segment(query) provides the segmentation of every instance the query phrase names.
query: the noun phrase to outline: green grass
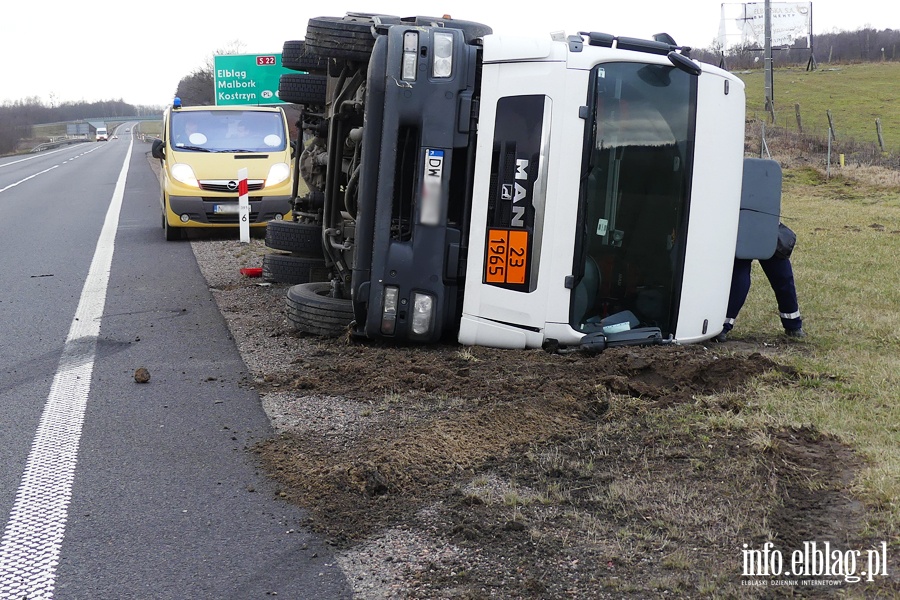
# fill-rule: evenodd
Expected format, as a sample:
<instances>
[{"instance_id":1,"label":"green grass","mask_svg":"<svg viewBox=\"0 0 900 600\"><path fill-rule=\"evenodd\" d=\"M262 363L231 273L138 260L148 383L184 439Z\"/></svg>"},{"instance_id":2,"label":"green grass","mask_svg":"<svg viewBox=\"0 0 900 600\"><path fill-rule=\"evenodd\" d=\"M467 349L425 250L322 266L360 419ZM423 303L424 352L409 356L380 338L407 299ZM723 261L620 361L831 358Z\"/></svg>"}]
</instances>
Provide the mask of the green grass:
<instances>
[{"instance_id":1,"label":"green grass","mask_svg":"<svg viewBox=\"0 0 900 600\"><path fill-rule=\"evenodd\" d=\"M759 383L748 418L761 424L799 425L812 424L827 433L833 433L860 452L868 461L855 483L861 495L893 531L900 530L900 334L900 267L897 260L900 247L900 186L873 185L839 176L828 179L812 170L785 172L783 214L798 236L798 245L792 257L804 325L810 336L805 343L788 345L780 357L806 375L800 385L785 387ZM776 337L781 330L774 297L758 264L754 264L752 290L734 331L739 335Z\"/></svg>"},{"instance_id":2,"label":"green grass","mask_svg":"<svg viewBox=\"0 0 900 600\"><path fill-rule=\"evenodd\" d=\"M777 126L796 131L798 127L795 115L795 104L799 104L803 132L818 135L825 139L828 128L827 110L831 112L834 125L836 140L851 139L857 142L877 143L875 119L880 119L886 149L893 152L900 151L900 99L897 94L897 83L900 79L900 62L885 62L822 66L813 72L802 67L774 69L773 78L773 92ZM760 69L735 73L746 83L747 117L767 121L765 105L764 71Z\"/></svg>"}]
</instances>

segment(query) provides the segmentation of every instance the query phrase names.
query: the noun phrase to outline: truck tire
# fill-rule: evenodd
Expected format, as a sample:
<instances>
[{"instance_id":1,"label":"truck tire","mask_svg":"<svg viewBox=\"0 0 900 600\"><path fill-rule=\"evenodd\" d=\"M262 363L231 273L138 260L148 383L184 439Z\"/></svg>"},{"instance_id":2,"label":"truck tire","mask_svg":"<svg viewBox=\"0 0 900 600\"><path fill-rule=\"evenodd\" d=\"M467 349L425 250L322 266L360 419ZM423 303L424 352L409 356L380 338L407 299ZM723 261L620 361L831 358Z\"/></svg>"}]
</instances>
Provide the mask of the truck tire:
<instances>
[{"instance_id":1,"label":"truck tire","mask_svg":"<svg viewBox=\"0 0 900 600\"><path fill-rule=\"evenodd\" d=\"M279 82L278 97L283 101L291 103L312 106L324 106L326 102L326 96L327 76L303 73L286 73L281 75Z\"/></svg>"},{"instance_id":2,"label":"truck tire","mask_svg":"<svg viewBox=\"0 0 900 600\"><path fill-rule=\"evenodd\" d=\"M330 271L326 268L324 258L312 258L295 256L287 254L270 253L263 256L263 269L262 276L265 281L289 284L293 285L303 283L328 280Z\"/></svg>"},{"instance_id":3,"label":"truck tire","mask_svg":"<svg viewBox=\"0 0 900 600\"><path fill-rule=\"evenodd\" d=\"M298 331L309 333L325 337L337 337L347 332L353 318L352 302L348 299L337 299L330 296L332 288L331 282L315 282L295 285L288 289L286 296L287 312L287 318Z\"/></svg>"},{"instance_id":4,"label":"truck tire","mask_svg":"<svg viewBox=\"0 0 900 600\"><path fill-rule=\"evenodd\" d=\"M283 43L282 62L282 66L290 70L301 71L314 74L323 75L327 73L327 61L319 56L313 55L307 52L304 40L298 41L287 41Z\"/></svg>"},{"instance_id":5,"label":"truck tire","mask_svg":"<svg viewBox=\"0 0 900 600\"><path fill-rule=\"evenodd\" d=\"M307 52L327 58L364 62L369 60L375 39L372 29L373 23L368 16L352 17L321 17L309 19L307 28L305 44Z\"/></svg>"},{"instance_id":6,"label":"truck tire","mask_svg":"<svg viewBox=\"0 0 900 600\"><path fill-rule=\"evenodd\" d=\"M279 250L306 257L319 259L324 257L321 225L314 225L289 221L271 221L266 225L265 245L275 250Z\"/></svg>"}]
</instances>

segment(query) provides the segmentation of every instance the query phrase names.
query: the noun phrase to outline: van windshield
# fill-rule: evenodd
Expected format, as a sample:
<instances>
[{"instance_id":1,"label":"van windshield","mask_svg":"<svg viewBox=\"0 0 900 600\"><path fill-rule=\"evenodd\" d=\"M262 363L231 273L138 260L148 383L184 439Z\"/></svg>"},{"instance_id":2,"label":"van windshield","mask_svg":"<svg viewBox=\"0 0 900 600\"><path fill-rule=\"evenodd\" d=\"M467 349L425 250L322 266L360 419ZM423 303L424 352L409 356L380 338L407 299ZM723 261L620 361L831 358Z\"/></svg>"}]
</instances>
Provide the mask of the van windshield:
<instances>
[{"instance_id":1,"label":"van windshield","mask_svg":"<svg viewBox=\"0 0 900 600\"><path fill-rule=\"evenodd\" d=\"M592 78L591 117L582 183L581 222L574 265L578 280L572 298L571 324L577 331L590 332L601 328L601 319L633 314L642 327L659 327L664 336L674 332L681 283L693 157L697 78L669 66L634 63L607 63L595 68Z\"/></svg>"},{"instance_id":2,"label":"van windshield","mask_svg":"<svg viewBox=\"0 0 900 600\"><path fill-rule=\"evenodd\" d=\"M197 111L172 112L170 119L170 136L172 148L177 151L206 152L269 152L285 150L287 143L282 114L275 112L268 112L248 110L242 111L210 111Z\"/></svg>"}]
</instances>

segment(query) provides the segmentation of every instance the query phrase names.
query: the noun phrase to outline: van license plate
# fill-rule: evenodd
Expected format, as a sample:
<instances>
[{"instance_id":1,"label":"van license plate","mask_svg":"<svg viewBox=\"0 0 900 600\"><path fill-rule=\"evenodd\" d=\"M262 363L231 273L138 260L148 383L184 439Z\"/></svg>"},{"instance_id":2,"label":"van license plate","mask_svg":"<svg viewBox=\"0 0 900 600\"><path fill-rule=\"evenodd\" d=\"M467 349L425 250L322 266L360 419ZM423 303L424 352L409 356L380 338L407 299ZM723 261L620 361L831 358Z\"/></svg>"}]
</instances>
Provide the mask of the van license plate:
<instances>
[{"instance_id":1,"label":"van license plate","mask_svg":"<svg viewBox=\"0 0 900 600\"><path fill-rule=\"evenodd\" d=\"M213 210L214 214L238 214L239 210L238 204L227 204L225 205L214 205Z\"/></svg>"}]
</instances>

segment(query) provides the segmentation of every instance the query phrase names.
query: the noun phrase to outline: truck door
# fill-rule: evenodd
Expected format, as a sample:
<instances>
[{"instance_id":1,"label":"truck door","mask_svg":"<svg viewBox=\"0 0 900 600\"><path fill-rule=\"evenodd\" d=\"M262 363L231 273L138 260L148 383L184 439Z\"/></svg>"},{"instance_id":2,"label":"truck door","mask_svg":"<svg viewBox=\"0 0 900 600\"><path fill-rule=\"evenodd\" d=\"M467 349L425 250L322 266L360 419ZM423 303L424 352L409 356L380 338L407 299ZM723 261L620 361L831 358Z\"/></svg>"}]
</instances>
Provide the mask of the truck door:
<instances>
[{"instance_id":1,"label":"truck door","mask_svg":"<svg viewBox=\"0 0 900 600\"><path fill-rule=\"evenodd\" d=\"M581 229L576 242L574 269L578 282L572 296L571 327L586 334L601 329L600 321L611 315L632 313L642 327L659 327L664 336L673 332L676 322L689 209L696 103L696 78L670 66L620 62L601 64L592 74L590 150L585 154L580 210Z\"/></svg>"}]
</instances>

